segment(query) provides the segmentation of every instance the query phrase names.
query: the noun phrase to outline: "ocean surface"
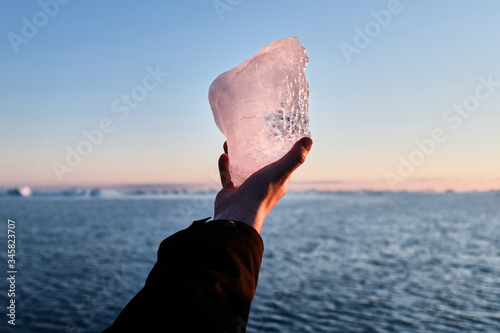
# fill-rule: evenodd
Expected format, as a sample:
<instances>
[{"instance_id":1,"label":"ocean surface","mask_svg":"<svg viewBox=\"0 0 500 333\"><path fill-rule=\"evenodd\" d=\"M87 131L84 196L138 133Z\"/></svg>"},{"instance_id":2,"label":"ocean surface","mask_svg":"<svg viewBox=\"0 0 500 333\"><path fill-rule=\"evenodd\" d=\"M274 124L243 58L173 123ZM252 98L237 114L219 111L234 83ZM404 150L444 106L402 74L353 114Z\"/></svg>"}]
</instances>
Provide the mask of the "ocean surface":
<instances>
[{"instance_id":1,"label":"ocean surface","mask_svg":"<svg viewBox=\"0 0 500 333\"><path fill-rule=\"evenodd\" d=\"M402 193L287 194L266 220L262 233L265 249L258 287L252 306L248 328L252 332L500 332L500 197L497 192L456 194ZM49 197L16 198L0 197L1 239L1 268L7 274L7 219L16 220L16 327L7 324L7 281L2 279L0 297L2 311L0 332L99 332L110 324L125 305L141 288L155 261L157 248L165 237L190 225L191 221L212 215L213 195L174 195L162 197L117 198L71 198Z\"/></svg>"}]
</instances>

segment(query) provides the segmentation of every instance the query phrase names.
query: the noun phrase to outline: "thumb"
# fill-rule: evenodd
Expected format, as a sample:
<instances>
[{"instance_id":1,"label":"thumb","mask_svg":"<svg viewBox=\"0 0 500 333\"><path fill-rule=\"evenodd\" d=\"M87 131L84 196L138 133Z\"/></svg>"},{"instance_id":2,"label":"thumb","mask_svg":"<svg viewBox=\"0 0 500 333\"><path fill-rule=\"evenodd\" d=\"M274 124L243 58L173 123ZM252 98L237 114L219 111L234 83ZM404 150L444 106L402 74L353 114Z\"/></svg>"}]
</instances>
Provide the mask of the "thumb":
<instances>
[{"instance_id":1,"label":"thumb","mask_svg":"<svg viewBox=\"0 0 500 333\"><path fill-rule=\"evenodd\" d=\"M304 163L309 152L312 146L313 142L309 137L304 137L295 143L288 153L276 162L276 167L279 168L285 178L287 178L291 175L293 171L297 169L300 165Z\"/></svg>"},{"instance_id":2,"label":"thumb","mask_svg":"<svg viewBox=\"0 0 500 333\"><path fill-rule=\"evenodd\" d=\"M232 188L234 187L233 183L231 179L231 176L229 172L229 156L226 154L222 154L219 159L218 163L219 167L219 171L221 180L222 187L225 188L227 187Z\"/></svg>"}]
</instances>

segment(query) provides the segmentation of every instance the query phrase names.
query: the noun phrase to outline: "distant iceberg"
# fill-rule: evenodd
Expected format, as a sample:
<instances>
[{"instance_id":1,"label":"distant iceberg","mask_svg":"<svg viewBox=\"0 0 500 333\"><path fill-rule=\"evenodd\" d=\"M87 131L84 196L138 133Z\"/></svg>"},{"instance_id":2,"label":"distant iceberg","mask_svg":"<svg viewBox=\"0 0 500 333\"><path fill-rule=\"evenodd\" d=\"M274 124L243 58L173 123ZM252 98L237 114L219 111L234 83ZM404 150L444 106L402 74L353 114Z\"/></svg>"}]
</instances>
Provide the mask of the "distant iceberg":
<instances>
[{"instance_id":1,"label":"distant iceberg","mask_svg":"<svg viewBox=\"0 0 500 333\"><path fill-rule=\"evenodd\" d=\"M22 186L14 189L10 189L6 191L6 195L8 196L27 197L31 196L32 194L31 188L28 186Z\"/></svg>"}]
</instances>

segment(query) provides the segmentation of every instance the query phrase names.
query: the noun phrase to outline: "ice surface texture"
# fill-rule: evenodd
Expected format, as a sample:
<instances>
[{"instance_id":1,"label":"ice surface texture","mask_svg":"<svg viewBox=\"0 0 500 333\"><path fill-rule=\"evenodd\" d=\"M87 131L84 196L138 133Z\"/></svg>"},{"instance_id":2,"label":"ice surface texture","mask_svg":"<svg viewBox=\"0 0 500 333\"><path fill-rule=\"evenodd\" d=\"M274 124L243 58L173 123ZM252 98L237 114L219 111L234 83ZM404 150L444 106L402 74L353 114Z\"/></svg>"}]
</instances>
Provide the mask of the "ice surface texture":
<instances>
[{"instance_id":1,"label":"ice surface texture","mask_svg":"<svg viewBox=\"0 0 500 333\"><path fill-rule=\"evenodd\" d=\"M230 157L230 171L234 185L239 186L250 175L264 166L282 157L293 145L297 140L305 136L310 136L309 125L309 86L305 76L305 71L308 61L305 48L301 45L296 37L290 37L286 39L280 39L265 47L251 58L246 60L236 67L218 76L209 88L209 100L216 124L226 138Z\"/></svg>"}]
</instances>

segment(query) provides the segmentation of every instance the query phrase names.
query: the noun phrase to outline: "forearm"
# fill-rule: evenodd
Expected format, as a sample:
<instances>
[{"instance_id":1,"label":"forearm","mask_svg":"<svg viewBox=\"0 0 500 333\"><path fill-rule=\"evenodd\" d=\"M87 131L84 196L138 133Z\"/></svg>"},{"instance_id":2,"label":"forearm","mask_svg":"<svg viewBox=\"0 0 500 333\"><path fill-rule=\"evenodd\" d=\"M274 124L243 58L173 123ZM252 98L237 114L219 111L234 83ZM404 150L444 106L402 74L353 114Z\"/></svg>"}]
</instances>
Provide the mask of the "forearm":
<instances>
[{"instance_id":1,"label":"forearm","mask_svg":"<svg viewBox=\"0 0 500 333\"><path fill-rule=\"evenodd\" d=\"M145 286L124 309L108 332L120 331L125 328L129 331L133 329L139 332L148 331L152 332L164 330L172 332L189 332L193 331L212 332L239 332L246 325L251 301L255 293L263 250L262 239L252 227L240 222L230 223L223 221L212 221L207 223L195 222L192 226L173 235L163 241L158 252L158 260L147 279Z\"/></svg>"}]
</instances>

